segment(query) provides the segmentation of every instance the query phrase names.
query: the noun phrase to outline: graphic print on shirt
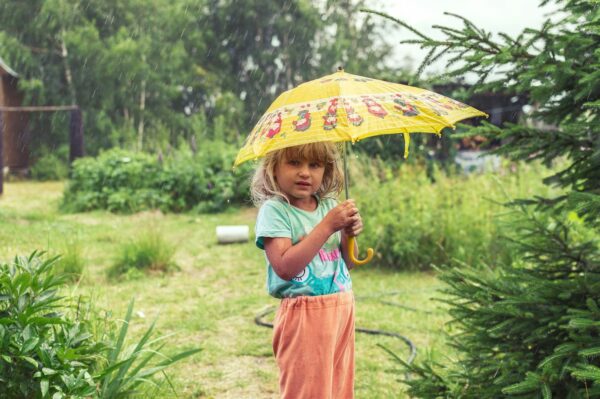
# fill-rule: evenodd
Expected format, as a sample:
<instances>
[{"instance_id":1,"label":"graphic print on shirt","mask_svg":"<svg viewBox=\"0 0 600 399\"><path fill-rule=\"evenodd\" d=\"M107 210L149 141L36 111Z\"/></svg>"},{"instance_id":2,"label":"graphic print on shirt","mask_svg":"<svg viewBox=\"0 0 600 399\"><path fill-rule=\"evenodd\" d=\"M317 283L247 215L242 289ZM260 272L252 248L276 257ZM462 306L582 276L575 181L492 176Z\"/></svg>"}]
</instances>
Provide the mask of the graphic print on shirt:
<instances>
[{"instance_id":1,"label":"graphic print on shirt","mask_svg":"<svg viewBox=\"0 0 600 399\"><path fill-rule=\"evenodd\" d=\"M319 250L315 252L314 256L297 275L287 279L282 279L274 270L265 252L267 267L267 289L270 295L277 298L293 297L306 295L310 296L331 294L352 289L352 280L347 274L340 247L341 241L341 233L337 232L329 237ZM265 203L259 212L256 228L256 244L259 248L264 250L263 237L289 237L294 245L303 240L319 223L323 218L337 203L334 199L318 199L318 207L313 211L306 211L293 207L281 200L270 200Z\"/></svg>"},{"instance_id":2,"label":"graphic print on shirt","mask_svg":"<svg viewBox=\"0 0 600 399\"><path fill-rule=\"evenodd\" d=\"M340 243L339 234L334 234L325 242L315 257L311 265L304 268L300 273L290 280L294 285L301 286L310 286L317 295L325 293L336 292L341 292L346 291L345 287L349 280L349 276L342 271L332 270L331 265L341 258ZM303 234L299 240L300 241L312 231L312 226L304 224L302 227Z\"/></svg>"},{"instance_id":3,"label":"graphic print on shirt","mask_svg":"<svg viewBox=\"0 0 600 399\"><path fill-rule=\"evenodd\" d=\"M291 280L297 283L306 283L309 278L311 274L310 269L309 267L305 267L300 273L293 278Z\"/></svg>"},{"instance_id":4,"label":"graphic print on shirt","mask_svg":"<svg viewBox=\"0 0 600 399\"><path fill-rule=\"evenodd\" d=\"M349 280L349 275L346 268L344 267L343 267L336 270L333 280L335 284L340 292L344 292L346 290L345 287Z\"/></svg>"},{"instance_id":5,"label":"graphic print on shirt","mask_svg":"<svg viewBox=\"0 0 600 399\"><path fill-rule=\"evenodd\" d=\"M324 265L328 262L334 262L341 258L339 234L332 234L328 239L323 245L317 254L318 260L319 258ZM312 226L303 225L304 233L305 234L300 240L307 235L312 231ZM315 271L316 277L330 277L334 274L332 272L325 274Z\"/></svg>"},{"instance_id":6,"label":"graphic print on shirt","mask_svg":"<svg viewBox=\"0 0 600 399\"><path fill-rule=\"evenodd\" d=\"M318 253L320 259L324 262L333 262L341 258L341 252L339 246L339 241L336 235L332 235L324 244Z\"/></svg>"}]
</instances>

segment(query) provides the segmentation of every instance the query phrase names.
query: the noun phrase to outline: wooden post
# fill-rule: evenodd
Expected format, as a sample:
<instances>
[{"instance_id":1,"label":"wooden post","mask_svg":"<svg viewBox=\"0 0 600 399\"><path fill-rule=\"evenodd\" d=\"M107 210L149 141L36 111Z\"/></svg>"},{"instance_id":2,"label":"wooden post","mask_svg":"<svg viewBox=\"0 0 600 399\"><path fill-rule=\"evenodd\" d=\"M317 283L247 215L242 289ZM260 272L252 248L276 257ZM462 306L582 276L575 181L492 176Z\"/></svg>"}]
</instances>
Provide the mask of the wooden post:
<instances>
[{"instance_id":1,"label":"wooden post","mask_svg":"<svg viewBox=\"0 0 600 399\"><path fill-rule=\"evenodd\" d=\"M83 127L83 121L81 109L78 107L71 111L70 128L70 153L69 158L70 164L76 159L84 156L84 150Z\"/></svg>"},{"instance_id":2,"label":"wooden post","mask_svg":"<svg viewBox=\"0 0 600 399\"><path fill-rule=\"evenodd\" d=\"M3 151L3 133L4 129L3 114L4 113L0 112L0 195L4 194L3 193L3 182L4 170Z\"/></svg>"}]
</instances>

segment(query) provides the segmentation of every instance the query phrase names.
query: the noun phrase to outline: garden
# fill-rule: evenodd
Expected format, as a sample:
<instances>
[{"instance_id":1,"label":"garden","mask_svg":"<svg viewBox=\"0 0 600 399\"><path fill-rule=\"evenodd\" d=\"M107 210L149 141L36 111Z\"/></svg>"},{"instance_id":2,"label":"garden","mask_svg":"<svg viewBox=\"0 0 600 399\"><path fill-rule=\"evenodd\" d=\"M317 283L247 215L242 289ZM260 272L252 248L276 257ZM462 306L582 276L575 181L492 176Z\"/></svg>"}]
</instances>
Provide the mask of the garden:
<instances>
[{"instance_id":1,"label":"garden","mask_svg":"<svg viewBox=\"0 0 600 399\"><path fill-rule=\"evenodd\" d=\"M412 119L427 108L429 119L477 105L488 116L422 134L415 132L353 140L344 148L349 193L359 207L365 229L358 238L361 250L374 248L374 260L351 271L356 307L356 373L354 390L356 398L600 398L600 279L600 52L600 11L593 0L546 1L557 8L541 27L526 29L519 35L491 34L464 17L449 12L453 25L435 27L438 39L359 0L338 8L336 2L248 2L192 0L144 2L40 0L34 3L0 2L0 72L3 78L0 117L0 165L6 162L0 181L0 398L278 398L278 369L272 351L272 325L278 300L268 295L265 285L265 253L256 247L254 231L258 211L249 198L251 176L261 161L254 159L233 167L245 147L256 148L281 132L281 116L268 115L267 109L281 91L334 72L341 62L347 72L376 79L439 91L455 100L395 94L386 111L382 94L352 102L336 101L302 105L293 126L301 135L311 128L309 109L330 130L351 121L360 127L359 104L381 120L390 111ZM402 43L430 51L419 68L392 62L386 32L404 31ZM235 243L219 243L218 226L248 226L249 236ZM476 168L463 168L457 160L473 149L486 155ZM443 75L428 75L423 71L437 60L446 60Z\"/></svg>"},{"instance_id":2,"label":"garden","mask_svg":"<svg viewBox=\"0 0 600 399\"><path fill-rule=\"evenodd\" d=\"M58 288L62 299L51 304L74 325L82 324L89 341L88 352L105 342L105 334L117 333L134 299L124 348L134 345L154 326L149 342L164 336L162 354L167 357L197 349L201 351L172 365L159 388L152 385L144 388L160 397L174 396L172 388L182 397L277 397L277 373L271 350L271 330L255 324L254 318L278 302L266 294L264 283L264 255L251 242L225 245L218 245L215 229L219 225L254 225L257 209L247 206L232 207L224 212L207 213L191 211L176 213L152 209L114 213L105 209L69 213L62 211L76 180L75 176L71 186L62 182L9 182L2 203L0 236L5 267L13 267L13 254L29 256L32 248L47 252L39 257L40 263L61 256L36 278L41 281L64 274L68 277L62 286L46 287L47 292ZM444 313L445 305L437 300L441 284L432 268L451 258L465 262L486 255L511 257L509 249L496 247L491 240L499 235L502 224L498 217L503 211L499 204L506 195L546 194L546 189L535 177L548 172L543 166L522 165L518 173L446 177L440 176L442 187L427 183L425 171L415 166L396 175L390 170L387 178L414 184L413 202L405 202L402 209L392 206L378 212L365 211L367 231L360 242L377 248L378 260L353 272L354 289L357 297L357 327L400 334L411 340L418 350L418 357L440 360L451 354L444 333L448 316ZM398 380L404 374L383 347L403 357L410 356L410 348L399 338L382 335L357 334L357 397L388 397L389 393L404 391ZM111 162L123 174L139 169L139 175L130 174L131 184L121 184L130 188L146 173L143 167L135 168L134 159L121 164L113 161L128 157L120 152L99 157L95 166L87 158L78 173L118 173L107 165ZM397 220L389 214L398 210L407 218L403 225L411 228L396 230L396 239L406 244L392 248L366 238L378 234L368 221L377 219L375 226L391 229L384 220ZM446 222L435 217L426 223L419 222L424 205L458 222L449 230L442 229ZM383 183L368 196L356 196L357 201L378 209L377 202L390 188ZM453 198L453 202L426 203L440 197L433 190L441 190ZM418 242L432 242L426 259L419 248ZM360 193L364 181L357 181L351 191ZM461 238L477 236L477 242L466 244ZM62 374L76 377L76 370L59 370ZM352 170L356 175L362 162L356 161ZM472 246L494 249L474 251ZM274 314L268 313L264 319L269 322ZM160 364L162 355L151 361ZM98 360L90 353L90 361Z\"/></svg>"}]
</instances>

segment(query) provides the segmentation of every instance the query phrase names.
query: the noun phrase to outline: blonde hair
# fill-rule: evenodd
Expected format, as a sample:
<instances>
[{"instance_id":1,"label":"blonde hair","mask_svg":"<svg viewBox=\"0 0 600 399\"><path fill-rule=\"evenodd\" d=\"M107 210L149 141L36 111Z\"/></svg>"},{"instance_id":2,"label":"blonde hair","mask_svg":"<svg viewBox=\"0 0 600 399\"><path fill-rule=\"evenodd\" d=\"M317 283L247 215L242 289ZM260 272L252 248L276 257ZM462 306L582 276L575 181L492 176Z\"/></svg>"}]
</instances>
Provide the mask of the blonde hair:
<instances>
[{"instance_id":1,"label":"blonde hair","mask_svg":"<svg viewBox=\"0 0 600 399\"><path fill-rule=\"evenodd\" d=\"M267 153L257 168L252 178L250 189L253 203L257 206L259 206L270 198L279 197L289 202L284 193L282 193L275 179L275 169L280 162L285 159L297 159L321 162L325 167L322 183L315 194L320 198L330 197L332 196L337 197L343 189L344 181L343 173L340 167L340 159L337 145L330 142L318 142L285 148Z\"/></svg>"}]
</instances>

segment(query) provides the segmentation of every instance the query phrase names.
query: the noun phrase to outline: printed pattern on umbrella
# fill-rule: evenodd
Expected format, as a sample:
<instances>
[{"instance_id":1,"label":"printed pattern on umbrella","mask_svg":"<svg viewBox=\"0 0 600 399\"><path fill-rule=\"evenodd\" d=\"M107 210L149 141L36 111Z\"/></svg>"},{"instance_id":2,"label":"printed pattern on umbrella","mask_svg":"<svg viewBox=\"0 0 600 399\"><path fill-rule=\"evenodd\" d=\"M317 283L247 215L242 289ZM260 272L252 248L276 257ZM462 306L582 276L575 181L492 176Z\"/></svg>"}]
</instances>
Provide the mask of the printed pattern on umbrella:
<instances>
[{"instance_id":1,"label":"printed pattern on umbrella","mask_svg":"<svg viewBox=\"0 0 600 399\"><path fill-rule=\"evenodd\" d=\"M286 133L281 131L285 120L292 118L291 125L293 132L304 132L316 128L320 128L326 131L335 129L339 123L338 104L344 109L349 127L360 127L366 118L384 119L391 116L411 118L421 115L425 109L440 117L445 116L455 110L462 110L470 106L444 96L430 92L419 94L411 94L395 92L381 94L344 96L336 97L326 100L319 100L281 107L263 115L252 132L248 137L246 145L250 145L277 137L284 137ZM315 120L316 115L321 122Z\"/></svg>"}]
</instances>

